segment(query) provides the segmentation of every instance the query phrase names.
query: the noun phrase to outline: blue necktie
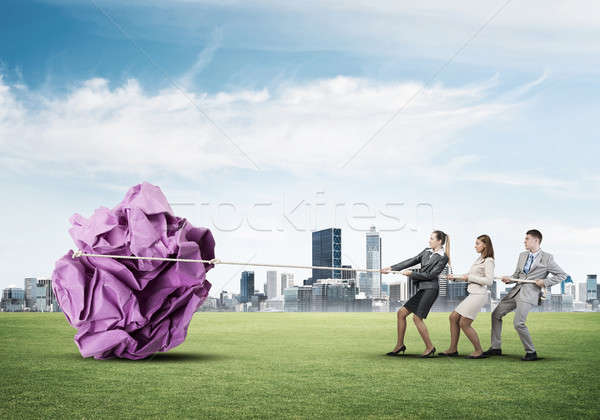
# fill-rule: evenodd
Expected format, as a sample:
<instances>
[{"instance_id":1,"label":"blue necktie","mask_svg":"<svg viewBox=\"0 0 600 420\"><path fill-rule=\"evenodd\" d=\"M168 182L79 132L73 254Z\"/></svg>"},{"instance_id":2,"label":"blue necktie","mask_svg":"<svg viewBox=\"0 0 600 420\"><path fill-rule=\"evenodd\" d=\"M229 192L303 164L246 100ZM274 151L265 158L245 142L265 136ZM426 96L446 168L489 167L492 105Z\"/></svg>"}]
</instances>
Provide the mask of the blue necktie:
<instances>
[{"instance_id":1,"label":"blue necktie","mask_svg":"<svg viewBox=\"0 0 600 420\"><path fill-rule=\"evenodd\" d=\"M525 274L528 274L529 271L534 258L534 254L530 253L525 265L524 266L523 270Z\"/></svg>"}]
</instances>

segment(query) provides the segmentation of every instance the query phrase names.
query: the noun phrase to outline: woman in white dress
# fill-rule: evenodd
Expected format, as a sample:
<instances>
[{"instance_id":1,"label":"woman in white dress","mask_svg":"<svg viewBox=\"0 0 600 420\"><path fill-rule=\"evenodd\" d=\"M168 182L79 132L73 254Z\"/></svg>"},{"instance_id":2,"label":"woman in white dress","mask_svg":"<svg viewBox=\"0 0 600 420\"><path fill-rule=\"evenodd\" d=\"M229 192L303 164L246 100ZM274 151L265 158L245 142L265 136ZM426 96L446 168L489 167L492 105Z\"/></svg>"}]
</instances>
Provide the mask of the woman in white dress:
<instances>
[{"instance_id":1,"label":"woman in white dress","mask_svg":"<svg viewBox=\"0 0 600 420\"><path fill-rule=\"evenodd\" d=\"M459 339L460 330L462 330L474 346L474 351L466 358L475 359L485 358L477 333L471 325L479 312L489 299L489 293L488 286L492 286L494 279L494 252L492 242L488 235L480 235L476 240L475 245L475 249L480 255L473 264L468 274L457 276L450 274L447 276L448 280L468 281L467 290L469 294L455 309L449 316L450 323L451 339L450 347L446 351L438 354L453 357L458 355L457 347Z\"/></svg>"}]
</instances>

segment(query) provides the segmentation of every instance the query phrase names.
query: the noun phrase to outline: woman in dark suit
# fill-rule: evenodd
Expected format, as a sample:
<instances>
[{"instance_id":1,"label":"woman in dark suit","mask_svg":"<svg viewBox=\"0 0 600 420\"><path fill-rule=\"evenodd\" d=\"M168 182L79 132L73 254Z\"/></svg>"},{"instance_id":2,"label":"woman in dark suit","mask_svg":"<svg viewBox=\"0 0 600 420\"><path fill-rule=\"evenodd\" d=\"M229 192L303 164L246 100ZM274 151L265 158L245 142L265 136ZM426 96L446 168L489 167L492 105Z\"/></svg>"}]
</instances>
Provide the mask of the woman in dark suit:
<instances>
[{"instance_id":1,"label":"woman in dark suit","mask_svg":"<svg viewBox=\"0 0 600 420\"><path fill-rule=\"evenodd\" d=\"M417 329L427 347L420 357L434 357L436 350L431 341L424 320L428 314L439 293L439 276L450 263L449 252L450 245L448 235L441 231L437 230L430 235L429 246L416 256L389 267L383 268L380 272L385 273L403 270L402 274L408 276L411 281L417 283L417 292L397 311L397 328L398 334L397 343L393 351L386 355L395 356L405 352L404 338L406 329L406 318L411 312ZM421 265L419 269L413 270L406 269L419 264Z\"/></svg>"}]
</instances>

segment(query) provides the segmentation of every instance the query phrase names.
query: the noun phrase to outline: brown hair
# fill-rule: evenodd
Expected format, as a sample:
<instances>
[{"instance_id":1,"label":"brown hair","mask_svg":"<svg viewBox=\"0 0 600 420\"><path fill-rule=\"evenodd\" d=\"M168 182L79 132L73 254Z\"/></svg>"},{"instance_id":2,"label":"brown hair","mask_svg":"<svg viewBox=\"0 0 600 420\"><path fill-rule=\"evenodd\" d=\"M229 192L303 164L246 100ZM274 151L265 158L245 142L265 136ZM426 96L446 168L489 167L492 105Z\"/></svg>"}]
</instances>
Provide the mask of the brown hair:
<instances>
[{"instance_id":1,"label":"brown hair","mask_svg":"<svg viewBox=\"0 0 600 420\"><path fill-rule=\"evenodd\" d=\"M494 258L494 251L491 239L488 235L484 234L477 237L477 239L481 241L484 245L485 247L481 254L482 258L484 258L484 259L489 257Z\"/></svg>"},{"instance_id":2,"label":"brown hair","mask_svg":"<svg viewBox=\"0 0 600 420\"><path fill-rule=\"evenodd\" d=\"M535 229L531 229L526 232L526 234L534 237L539 239L540 244L542 240L542 234L539 230Z\"/></svg>"},{"instance_id":3,"label":"brown hair","mask_svg":"<svg viewBox=\"0 0 600 420\"><path fill-rule=\"evenodd\" d=\"M438 230L433 231L433 232L436 236L437 239L442 241L441 242L442 246L446 245L445 246L445 253L448 258L448 265L451 265L450 260L450 240L448 235L442 231Z\"/></svg>"}]
</instances>

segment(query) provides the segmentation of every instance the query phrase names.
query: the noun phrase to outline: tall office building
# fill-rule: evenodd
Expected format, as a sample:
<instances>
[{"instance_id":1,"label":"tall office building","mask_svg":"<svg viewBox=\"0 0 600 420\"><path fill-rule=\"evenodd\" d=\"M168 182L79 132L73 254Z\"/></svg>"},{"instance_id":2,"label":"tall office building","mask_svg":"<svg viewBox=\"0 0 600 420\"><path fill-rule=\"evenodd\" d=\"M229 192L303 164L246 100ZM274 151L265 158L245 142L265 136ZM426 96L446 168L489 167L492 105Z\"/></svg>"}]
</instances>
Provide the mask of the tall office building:
<instances>
[{"instance_id":1,"label":"tall office building","mask_svg":"<svg viewBox=\"0 0 600 420\"><path fill-rule=\"evenodd\" d=\"M591 302L598 299L597 290L597 275L595 274L589 274L588 273L586 282L587 288L586 287L587 295L586 301Z\"/></svg>"},{"instance_id":2,"label":"tall office building","mask_svg":"<svg viewBox=\"0 0 600 420\"><path fill-rule=\"evenodd\" d=\"M294 274L292 273L281 273L280 280L280 295L284 296L283 295L285 289L294 286Z\"/></svg>"},{"instance_id":3,"label":"tall office building","mask_svg":"<svg viewBox=\"0 0 600 420\"><path fill-rule=\"evenodd\" d=\"M267 298L273 298L277 296L278 295L277 280L277 272L275 271L268 271L266 272L267 278L266 287L266 291L265 291Z\"/></svg>"},{"instance_id":4,"label":"tall office building","mask_svg":"<svg viewBox=\"0 0 600 420\"><path fill-rule=\"evenodd\" d=\"M25 307L30 309L32 311L36 311L37 287L37 278L24 278L25 303Z\"/></svg>"},{"instance_id":5,"label":"tall office building","mask_svg":"<svg viewBox=\"0 0 600 420\"><path fill-rule=\"evenodd\" d=\"M366 234L366 269L381 269L381 246L382 242L379 234L376 230L375 226L371 226L369 231ZM367 272L370 291L370 293L366 295L377 298L381 297L381 273L377 272Z\"/></svg>"},{"instance_id":6,"label":"tall office building","mask_svg":"<svg viewBox=\"0 0 600 420\"><path fill-rule=\"evenodd\" d=\"M251 298L254 294L254 271L244 271L241 273L240 286L240 303L245 303L249 302Z\"/></svg>"},{"instance_id":7,"label":"tall office building","mask_svg":"<svg viewBox=\"0 0 600 420\"><path fill-rule=\"evenodd\" d=\"M330 228L312 233L312 266L341 267L341 229L337 228ZM341 270L312 269L312 284L321 279L341 279Z\"/></svg>"}]
</instances>

